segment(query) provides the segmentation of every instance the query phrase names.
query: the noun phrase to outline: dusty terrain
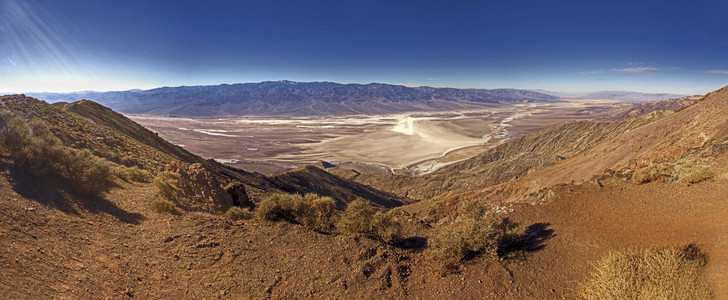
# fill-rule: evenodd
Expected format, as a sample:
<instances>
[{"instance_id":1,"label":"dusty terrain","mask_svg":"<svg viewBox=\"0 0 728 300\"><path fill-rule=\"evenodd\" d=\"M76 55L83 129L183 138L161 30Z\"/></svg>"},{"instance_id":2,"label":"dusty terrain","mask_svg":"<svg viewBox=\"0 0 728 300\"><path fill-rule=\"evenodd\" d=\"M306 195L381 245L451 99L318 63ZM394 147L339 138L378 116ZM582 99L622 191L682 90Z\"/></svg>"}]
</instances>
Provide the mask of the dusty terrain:
<instances>
[{"instance_id":1,"label":"dusty terrain","mask_svg":"<svg viewBox=\"0 0 728 300\"><path fill-rule=\"evenodd\" d=\"M528 227L523 250L513 259L500 261L478 256L465 263L460 273L443 276L433 270L423 248L433 229L415 221L406 223L408 235L415 242L408 248L387 246L364 237L319 234L290 223L231 222L219 217L202 213L187 213L180 217L152 212L148 204L154 196L155 190L147 184L124 184L106 194L103 201L79 203L66 198L65 206L59 205L63 198L55 198L55 203L48 203L52 189L30 189L14 186L18 181L5 170L0 178L1 201L0 244L0 281L4 295L10 298L222 298L226 299L291 298L450 298L541 299L576 298L575 291L591 271L591 265L609 250L697 243L709 256L708 274L719 300L728 296L726 283L728 230L727 182L722 180L689 186L657 183L639 186L616 179L597 184L563 186L541 205L515 204L505 211L512 219Z\"/></svg>"}]
</instances>

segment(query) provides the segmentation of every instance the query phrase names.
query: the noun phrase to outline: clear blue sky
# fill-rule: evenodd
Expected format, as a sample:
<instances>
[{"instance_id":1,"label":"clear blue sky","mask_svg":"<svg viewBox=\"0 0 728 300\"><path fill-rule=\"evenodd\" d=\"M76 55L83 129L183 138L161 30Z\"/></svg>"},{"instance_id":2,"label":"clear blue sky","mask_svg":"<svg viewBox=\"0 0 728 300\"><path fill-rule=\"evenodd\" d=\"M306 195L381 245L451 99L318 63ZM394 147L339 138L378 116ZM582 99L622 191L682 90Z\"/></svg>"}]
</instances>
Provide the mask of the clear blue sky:
<instances>
[{"instance_id":1,"label":"clear blue sky","mask_svg":"<svg viewBox=\"0 0 728 300\"><path fill-rule=\"evenodd\" d=\"M251 82L268 80L323 81L487 88L508 87L564 91L627 90L652 92L703 93L728 84L728 0L659 1L551 1L547 0L437 1L274 1L42 1L0 0L0 91L12 92L91 90L113 90L165 86Z\"/></svg>"}]
</instances>

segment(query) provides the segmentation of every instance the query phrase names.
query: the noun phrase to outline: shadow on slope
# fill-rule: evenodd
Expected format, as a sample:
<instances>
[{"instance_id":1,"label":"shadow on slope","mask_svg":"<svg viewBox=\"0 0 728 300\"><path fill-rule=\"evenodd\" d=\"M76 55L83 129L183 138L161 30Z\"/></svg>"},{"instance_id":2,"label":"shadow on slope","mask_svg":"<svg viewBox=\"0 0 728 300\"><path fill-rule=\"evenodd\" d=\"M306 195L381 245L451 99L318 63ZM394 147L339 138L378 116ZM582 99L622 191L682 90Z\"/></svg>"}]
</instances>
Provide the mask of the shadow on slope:
<instances>
[{"instance_id":1,"label":"shadow on slope","mask_svg":"<svg viewBox=\"0 0 728 300\"><path fill-rule=\"evenodd\" d=\"M84 197L76 196L63 179L47 176L43 178L39 178L32 176L18 167L5 161L0 158L0 169L8 170L9 177L8 178L12 188L15 192L24 197L48 206L52 206L65 213L75 215L80 215L80 210L84 210L92 213L104 212L112 216L125 223L134 224L139 224L145 217L138 213L131 213L117 206L117 205L101 196L86 196Z\"/></svg>"},{"instance_id":2,"label":"shadow on slope","mask_svg":"<svg viewBox=\"0 0 728 300\"><path fill-rule=\"evenodd\" d=\"M402 199L394 195L380 191L365 185L341 178L318 168L313 166L305 166L270 178L287 192L303 194L308 193L314 193L323 196L327 196L336 200L336 205L338 209L342 209L350 202L357 198L361 198L368 201L383 207L390 208L400 206L406 203Z\"/></svg>"},{"instance_id":3,"label":"shadow on slope","mask_svg":"<svg viewBox=\"0 0 728 300\"><path fill-rule=\"evenodd\" d=\"M546 242L555 236L553 229L549 229L550 223L534 223L526 228L523 234L519 237L517 242L510 247L505 249L503 253L498 253L501 255L519 251L526 252L526 253L540 251L546 247Z\"/></svg>"}]
</instances>

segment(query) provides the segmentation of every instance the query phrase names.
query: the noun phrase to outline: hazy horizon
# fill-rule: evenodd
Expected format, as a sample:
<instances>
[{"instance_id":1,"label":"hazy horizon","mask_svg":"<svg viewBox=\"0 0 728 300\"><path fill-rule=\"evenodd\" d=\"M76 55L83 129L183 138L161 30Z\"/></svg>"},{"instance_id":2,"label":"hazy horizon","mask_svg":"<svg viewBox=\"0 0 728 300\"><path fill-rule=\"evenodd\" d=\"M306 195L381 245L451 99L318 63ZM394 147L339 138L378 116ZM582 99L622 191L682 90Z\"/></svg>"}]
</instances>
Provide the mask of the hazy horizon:
<instances>
[{"instance_id":1,"label":"hazy horizon","mask_svg":"<svg viewBox=\"0 0 728 300\"><path fill-rule=\"evenodd\" d=\"M703 94L728 84L728 21L721 14L728 9L728 3L717 1L621 1L590 3L567 1L556 4L539 1L478 2L460 1L443 4L437 1L370 1L354 3L333 1L298 2L220 1L205 3L190 1L163 2L131 1L75 1L71 2L0 0L0 91L8 93L96 91L115 91L164 87L288 80L301 82L326 81L341 83L378 83L434 87L539 89L569 93L613 90L652 93Z\"/></svg>"}]
</instances>

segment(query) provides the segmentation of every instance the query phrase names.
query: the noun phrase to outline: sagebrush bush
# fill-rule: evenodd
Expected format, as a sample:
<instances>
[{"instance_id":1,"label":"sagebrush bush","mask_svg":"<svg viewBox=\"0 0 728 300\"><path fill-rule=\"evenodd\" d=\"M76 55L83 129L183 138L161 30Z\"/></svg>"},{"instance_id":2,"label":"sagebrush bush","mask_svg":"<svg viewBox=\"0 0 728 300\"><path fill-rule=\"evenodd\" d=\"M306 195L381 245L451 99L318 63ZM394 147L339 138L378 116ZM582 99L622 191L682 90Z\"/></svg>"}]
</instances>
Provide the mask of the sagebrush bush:
<instances>
[{"instance_id":1,"label":"sagebrush bush","mask_svg":"<svg viewBox=\"0 0 728 300\"><path fill-rule=\"evenodd\" d=\"M711 289L704 273L706 258L695 245L690 245L682 248L672 247L646 251L619 251L611 252L598 262L590 279L582 286L581 294L584 299L712 299Z\"/></svg>"},{"instance_id":2,"label":"sagebrush bush","mask_svg":"<svg viewBox=\"0 0 728 300\"><path fill-rule=\"evenodd\" d=\"M397 241L401 238L401 224L393 220L392 216L388 213L374 207L366 201L362 199L356 199L348 204L346 208L341 215L336 225L339 230L346 232L366 235L372 238L377 239L389 243L393 243Z\"/></svg>"},{"instance_id":3,"label":"sagebrush bush","mask_svg":"<svg viewBox=\"0 0 728 300\"><path fill-rule=\"evenodd\" d=\"M149 171L143 170L135 166L131 167L120 166L113 169L114 175L123 180L127 182L148 182L152 178L152 174Z\"/></svg>"},{"instance_id":4,"label":"sagebrush bush","mask_svg":"<svg viewBox=\"0 0 728 300\"><path fill-rule=\"evenodd\" d=\"M678 182L688 184L693 184L712 179L715 175L712 170L713 163L710 159L706 159L691 157L685 157L670 163L665 162L657 163L639 169L632 175L632 180L637 183L647 183L660 180L666 182Z\"/></svg>"},{"instance_id":5,"label":"sagebrush bush","mask_svg":"<svg viewBox=\"0 0 728 300\"><path fill-rule=\"evenodd\" d=\"M157 212L158 213L168 213L176 215L180 215L181 213L174 203L168 200L159 197L152 201L150 205L153 211Z\"/></svg>"},{"instance_id":6,"label":"sagebrush bush","mask_svg":"<svg viewBox=\"0 0 728 300\"><path fill-rule=\"evenodd\" d=\"M331 232L338 217L338 213L335 208L335 201L329 197L323 197L313 194L308 194L304 196L293 194L276 193L267 196L260 202L255 211L255 219L263 221L275 221L284 220L289 222L301 224L306 227L321 232Z\"/></svg>"},{"instance_id":7,"label":"sagebrush bush","mask_svg":"<svg viewBox=\"0 0 728 300\"><path fill-rule=\"evenodd\" d=\"M179 174L172 172L165 171L157 174L155 178L153 183L157 188L160 195L168 200L175 202L178 201L178 194L181 178Z\"/></svg>"},{"instance_id":8,"label":"sagebrush bush","mask_svg":"<svg viewBox=\"0 0 728 300\"><path fill-rule=\"evenodd\" d=\"M112 185L111 174L108 162L94 155L87 149L81 150L65 146L61 142L47 127L39 118L28 121L12 116L5 111L0 116L0 143L15 161L18 166L27 170L32 175L36 177L58 176L70 182L72 188L78 193L86 195L97 195L106 190Z\"/></svg>"},{"instance_id":9,"label":"sagebrush bush","mask_svg":"<svg viewBox=\"0 0 728 300\"><path fill-rule=\"evenodd\" d=\"M376 212L375 208L365 200L358 198L347 204L346 208L341 214L336 226L339 230L351 233L370 234L371 230L371 222L373 217Z\"/></svg>"},{"instance_id":10,"label":"sagebrush bush","mask_svg":"<svg viewBox=\"0 0 728 300\"><path fill-rule=\"evenodd\" d=\"M249 210L250 209L245 209L237 206L233 206L225 212L223 216L231 220L247 220L252 218L254 213Z\"/></svg>"},{"instance_id":11,"label":"sagebrush bush","mask_svg":"<svg viewBox=\"0 0 728 300\"><path fill-rule=\"evenodd\" d=\"M299 215L302 207L302 198L298 194L274 193L266 196L261 200L255 211L255 219L262 221L276 221L283 220L291 222L296 222L296 216Z\"/></svg>"},{"instance_id":12,"label":"sagebrush bush","mask_svg":"<svg viewBox=\"0 0 728 300\"><path fill-rule=\"evenodd\" d=\"M473 256L483 254L496 257L502 252L512 246L524 232L524 228L490 212L481 204L476 201L465 201L460 207L460 222L449 228L442 228L440 233L432 237L429 248L429 254L431 259L443 274L457 270L463 260Z\"/></svg>"},{"instance_id":13,"label":"sagebrush bush","mask_svg":"<svg viewBox=\"0 0 728 300\"><path fill-rule=\"evenodd\" d=\"M377 211L374 215L371 222L371 236L386 243L394 243L398 242L401 238L402 234L402 226L399 222L395 221L391 214L391 213L383 211Z\"/></svg>"},{"instance_id":14,"label":"sagebrush bush","mask_svg":"<svg viewBox=\"0 0 728 300\"><path fill-rule=\"evenodd\" d=\"M633 182L642 184L670 178L672 176L674 169L672 165L665 163L659 163L657 164L653 164L636 170L632 176Z\"/></svg>"},{"instance_id":15,"label":"sagebrush bush","mask_svg":"<svg viewBox=\"0 0 728 300\"><path fill-rule=\"evenodd\" d=\"M313 194L306 194L303 199L304 205L302 213L298 218L301 224L307 227L320 232L331 232L338 217L338 212L336 209L336 204L335 200L329 197L323 197Z\"/></svg>"},{"instance_id":16,"label":"sagebrush bush","mask_svg":"<svg viewBox=\"0 0 728 300\"><path fill-rule=\"evenodd\" d=\"M706 159L681 159L675 167L675 173L674 177L678 180L676 181L687 184L693 184L698 183L712 179L715 175L712 170L713 162Z\"/></svg>"}]
</instances>

